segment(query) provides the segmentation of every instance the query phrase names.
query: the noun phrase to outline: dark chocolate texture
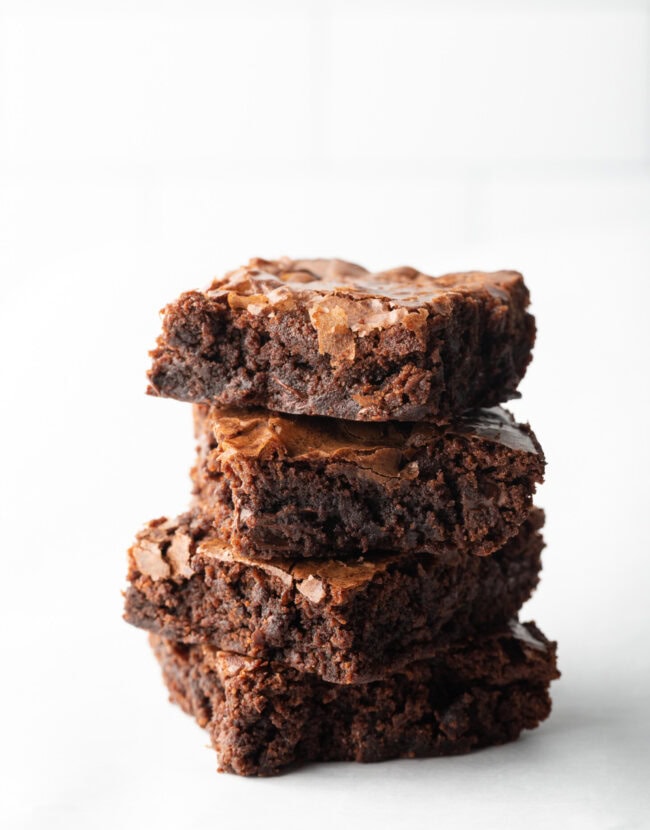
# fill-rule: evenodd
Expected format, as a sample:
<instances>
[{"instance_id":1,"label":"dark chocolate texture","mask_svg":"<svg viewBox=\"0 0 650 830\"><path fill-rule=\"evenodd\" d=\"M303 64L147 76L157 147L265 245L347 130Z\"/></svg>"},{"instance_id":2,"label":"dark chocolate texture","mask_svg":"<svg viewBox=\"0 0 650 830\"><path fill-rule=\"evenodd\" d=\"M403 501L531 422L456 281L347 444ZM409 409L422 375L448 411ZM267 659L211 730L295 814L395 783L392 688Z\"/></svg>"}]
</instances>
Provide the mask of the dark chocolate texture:
<instances>
[{"instance_id":1,"label":"dark chocolate texture","mask_svg":"<svg viewBox=\"0 0 650 830\"><path fill-rule=\"evenodd\" d=\"M454 755L516 739L522 730L534 728L550 714L549 682L558 676L554 647L534 625L512 622L507 630L464 643L372 683L356 685L334 685L282 665L223 652L205 645L183 646L152 635L151 642L172 699L208 731L219 760L219 770L245 775L274 775L295 764L318 761L339 761L375 762L395 758Z\"/></svg>"},{"instance_id":2,"label":"dark chocolate texture","mask_svg":"<svg viewBox=\"0 0 650 830\"><path fill-rule=\"evenodd\" d=\"M461 273L435 278L406 267L373 274L359 266L338 260L252 260L248 265L215 280L207 290L186 292L164 310L163 330L152 356L149 393L186 401L227 406L255 406L294 414L319 415L362 421L415 420L427 419L442 422L471 408L493 405L513 397L529 362L535 337L534 318L526 311L530 298L521 274L511 271Z\"/></svg>"},{"instance_id":3,"label":"dark chocolate texture","mask_svg":"<svg viewBox=\"0 0 650 830\"><path fill-rule=\"evenodd\" d=\"M537 584L541 563L543 512L535 508L519 531L501 550L486 558L456 553L390 555L355 560L286 560L256 561L248 559L217 538L209 522L189 513L173 521L158 519L142 531L129 553L129 582L125 617L130 623L179 642L209 644L226 651L274 660L336 683L355 683L379 678L395 668L431 654L433 650L504 624L523 604Z\"/></svg>"},{"instance_id":4,"label":"dark chocolate texture","mask_svg":"<svg viewBox=\"0 0 650 830\"><path fill-rule=\"evenodd\" d=\"M194 415L199 457L193 472L196 508L212 518L226 541L250 558L304 557L351 558L382 551L443 553L451 551L487 555L503 546L516 533L529 512L536 483L543 479L544 455L529 426L517 424L509 413L499 407L475 411L444 427L422 422L366 423L272 413L264 410L216 409L196 405Z\"/></svg>"}]
</instances>

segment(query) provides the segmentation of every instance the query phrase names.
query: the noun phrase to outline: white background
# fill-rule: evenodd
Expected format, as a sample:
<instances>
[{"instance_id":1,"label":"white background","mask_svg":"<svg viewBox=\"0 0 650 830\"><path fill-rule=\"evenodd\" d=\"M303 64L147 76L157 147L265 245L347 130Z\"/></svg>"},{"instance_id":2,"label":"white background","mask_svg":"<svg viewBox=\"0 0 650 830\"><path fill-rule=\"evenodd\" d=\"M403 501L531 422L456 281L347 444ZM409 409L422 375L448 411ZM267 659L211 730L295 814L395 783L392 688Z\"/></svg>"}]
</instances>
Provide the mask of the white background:
<instances>
[{"instance_id":1,"label":"white background","mask_svg":"<svg viewBox=\"0 0 650 830\"><path fill-rule=\"evenodd\" d=\"M650 311L650 5L645 2L426 2L422 0L247 0L243 2L25 2L0 2L0 163L2 626L0 824L9 828L415 827L650 828L649 402ZM546 724L514 745L462 758L373 765L320 765L273 780L245 780L214 773L216 759L194 722L169 705L143 634L120 621L126 546L144 520L184 509L193 448L189 406L144 396L147 355L159 330L158 310L166 301L255 255L348 257L376 269L409 263L431 273L474 268L522 269L530 286L540 331L535 357L514 410L532 423L548 454L548 475L538 499L549 513L543 585L524 613L558 641L563 679L554 685L554 714Z\"/></svg>"}]
</instances>

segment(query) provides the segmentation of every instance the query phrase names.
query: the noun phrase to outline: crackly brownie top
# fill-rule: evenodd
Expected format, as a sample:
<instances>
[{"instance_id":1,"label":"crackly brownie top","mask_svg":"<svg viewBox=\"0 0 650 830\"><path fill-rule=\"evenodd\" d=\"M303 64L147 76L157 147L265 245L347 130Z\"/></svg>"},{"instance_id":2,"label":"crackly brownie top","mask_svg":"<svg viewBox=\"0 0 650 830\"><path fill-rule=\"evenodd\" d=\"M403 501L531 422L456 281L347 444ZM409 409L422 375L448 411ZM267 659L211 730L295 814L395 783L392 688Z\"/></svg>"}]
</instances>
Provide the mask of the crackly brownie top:
<instances>
[{"instance_id":1,"label":"crackly brownie top","mask_svg":"<svg viewBox=\"0 0 650 830\"><path fill-rule=\"evenodd\" d=\"M173 520L163 518L149 523L138 535L135 543L129 550L130 559L141 574L155 581L166 579L182 582L212 562L221 562L225 564L241 564L255 568L282 582L286 588L294 588L312 603L317 604L327 600L335 605L344 601L347 593L363 586L397 562L404 561L404 554L386 553L350 560L297 560L275 559L259 561L248 558L219 537L214 529L191 513L187 513ZM528 527L535 532L544 525L544 512L537 508L533 508L527 521ZM448 562L452 564L458 560L458 555L451 551L436 555L436 562L441 565ZM508 544L525 546L526 542L515 537Z\"/></svg>"},{"instance_id":2,"label":"crackly brownie top","mask_svg":"<svg viewBox=\"0 0 650 830\"><path fill-rule=\"evenodd\" d=\"M315 461L321 459L350 462L387 477L417 478L418 470L409 465L409 459L419 447L426 446L444 435L461 435L504 446L515 451L541 455L541 449L529 428L516 422L510 413L500 407L479 410L456 421L453 425L439 426L427 423L391 422L358 422L327 418L284 415L260 409L247 410L231 408L224 409L196 407L198 425L213 431L218 446L213 451L213 463L221 464L236 456L268 460Z\"/></svg>"},{"instance_id":3,"label":"crackly brownie top","mask_svg":"<svg viewBox=\"0 0 650 830\"><path fill-rule=\"evenodd\" d=\"M220 539L213 537L202 542L197 549L198 556L204 561L216 560L226 563L240 563L257 568L278 579L287 587L295 586L296 590L311 602L317 604L327 598L334 603L348 592L366 584L392 564L404 560L404 556L396 553L378 554L368 558L361 557L347 560L328 559L322 560L298 560L274 559L261 561L248 558ZM436 560L441 564L447 560L456 560L456 553L443 554Z\"/></svg>"},{"instance_id":4,"label":"crackly brownie top","mask_svg":"<svg viewBox=\"0 0 650 830\"><path fill-rule=\"evenodd\" d=\"M249 559L216 535L216 531L199 522L190 512L174 520L162 519L151 522L139 534L129 552L132 561L139 572L155 581L166 579L182 582L211 562L221 562L227 565L238 563L256 568L279 580L288 588L292 586L311 602L318 603L327 598L335 601L347 592L367 583L375 576L403 557L394 553L376 555L370 559L361 557L355 560L292 560L274 559L261 561ZM440 554L438 561L455 559L455 554Z\"/></svg>"},{"instance_id":5,"label":"crackly brownie top","mask_svg":"<svg viewBox=\"0 0 650 830\"><path fill-rule=\"evenodd\" d=\"M514 271L454 273L438 277L429 276L410 267L401 267L373 274L359 265L336 259L317 259L295 260L284 258L271 261L255 258L245 266L214 280L206 292L208 296L225 296L231 309L244 309L251 314L271 316L300 306L305 308L318 335L319 351L340 359L352 359L354 355L354 338L400 324L421 338L429 314L448 314L452 297L459 294L488 294L494 303L507 306L510 291L517 284L523 285L522 275Z\"/></svg>"}]
</instances>

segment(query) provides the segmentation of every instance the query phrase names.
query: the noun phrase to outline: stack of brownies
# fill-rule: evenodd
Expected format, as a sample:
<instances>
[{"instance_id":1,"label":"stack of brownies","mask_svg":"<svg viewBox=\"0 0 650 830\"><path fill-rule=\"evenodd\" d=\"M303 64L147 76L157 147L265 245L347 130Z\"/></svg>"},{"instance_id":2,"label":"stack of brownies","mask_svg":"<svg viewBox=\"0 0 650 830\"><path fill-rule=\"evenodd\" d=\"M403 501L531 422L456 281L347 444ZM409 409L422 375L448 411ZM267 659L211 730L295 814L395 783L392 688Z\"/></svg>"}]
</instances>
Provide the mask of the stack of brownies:
<instances>
[{"instance_id":1,"label":"stack of brownies","mask_svg":"<svg viewBox=\"0 0 650 830\"><path fill-rule=\"evenodd\" d=\"M147 631L172 699L209 731L222 770L247 775L270 775L298 762L337 760L375 761L389 758L455 754L512 740L550 714L549 683L556 677L555 646L531 623L519 623L516 615L537 584L541 565L543 512L532 506L532 495L544 472L544 456L534 434L497 404L513 396L529 362L536 331L523 278L515 272L453 274L436 279L406 267L376 274L342 260L254 260L200 292L190 291L167 307L150 374L150 393L193 403L198 450L190 509L177 518L151 521L130 550L125 619Z\"/></svg>"}]
</instances>

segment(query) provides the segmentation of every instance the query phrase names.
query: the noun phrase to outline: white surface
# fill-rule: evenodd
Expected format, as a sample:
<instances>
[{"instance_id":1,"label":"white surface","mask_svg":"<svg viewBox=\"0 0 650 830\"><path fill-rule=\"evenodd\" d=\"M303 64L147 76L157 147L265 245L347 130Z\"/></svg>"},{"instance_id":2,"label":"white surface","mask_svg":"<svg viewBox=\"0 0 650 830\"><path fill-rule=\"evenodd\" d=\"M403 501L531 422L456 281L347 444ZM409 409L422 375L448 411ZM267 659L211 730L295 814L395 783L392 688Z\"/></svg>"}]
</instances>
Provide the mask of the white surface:
<instances>
[{"instance_id":1,"label":"white surface","mask_svg":"<svg viewBox=\"0 0 650 830\"><path fill-rule=\"evenodd\" d=\"M330 2L113 3L0 3L0 234L2 393L3 660L0 825L11 828L369 827L650 828L650 659L648 481L650 198L650 7L645 2ZM514 267L526 273L541 331L534 360L514 410L532 423L548 454L548 475L538 499L549 515L542 587L523 613L558 641L562 680L554 685L554 712L549 722L514 745L459 759L316 767L261 782L216 775L206 736L167 701L143 634L120 622L125 552L134 531L149 517L179 512L186 502L193 445L188 406L145 397L143 376L158 327L157 309L177 294L254 255L344 255L376 268L406 263L437 273L452 269Z\"/></svg>"}]
</instances>

